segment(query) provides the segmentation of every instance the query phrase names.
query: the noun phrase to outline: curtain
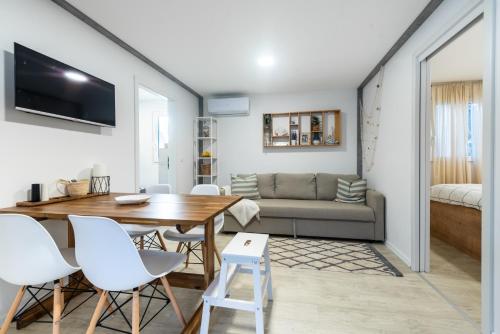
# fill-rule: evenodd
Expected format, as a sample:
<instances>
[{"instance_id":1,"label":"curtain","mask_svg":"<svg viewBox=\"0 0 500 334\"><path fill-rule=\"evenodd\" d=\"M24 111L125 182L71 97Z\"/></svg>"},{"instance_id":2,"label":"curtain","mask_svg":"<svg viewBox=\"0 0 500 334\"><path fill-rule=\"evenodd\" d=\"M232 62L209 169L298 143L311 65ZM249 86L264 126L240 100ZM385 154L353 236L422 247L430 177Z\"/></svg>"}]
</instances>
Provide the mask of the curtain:
<instances>
[{"instance_id":1,"label":"curtain","mask_svg":"<svg viewBox=\"0 0 500 334\"><path fill-rule=\"evenodd\" d=\"M437 84L432 84L431 143L432 175L432 184L455 183L481 183L482 141L482 81L466 81Z\"/></svg>"}]
</instances>

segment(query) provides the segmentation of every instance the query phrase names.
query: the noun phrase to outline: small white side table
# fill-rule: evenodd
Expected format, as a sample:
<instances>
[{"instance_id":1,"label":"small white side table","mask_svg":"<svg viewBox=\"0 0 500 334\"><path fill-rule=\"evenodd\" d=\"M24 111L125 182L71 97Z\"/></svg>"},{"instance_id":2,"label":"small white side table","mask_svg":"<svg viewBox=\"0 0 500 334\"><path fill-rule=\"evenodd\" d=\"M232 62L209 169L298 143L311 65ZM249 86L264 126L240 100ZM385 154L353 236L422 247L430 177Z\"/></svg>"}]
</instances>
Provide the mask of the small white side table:
<instances>
[{"instance_id":1,"label":"small white side table","mask_svg":"<svg viewBox=\"0 0 500 334\"><path fill-rule=\"evenodd\" d=\"M272 301L272 286L271 271L268 244L269 235L265 234L243 233L240 232L234 237L222 252L222 263L220 273L205 292L203 296L204 305L200 333L207 334L209 325L210 311L211 307L222 307L247 311L254 312L256 320L256 334L264 334L263 303L263 299L267 289L268 300ZM237 273L253 274L254 301L237 300L227 297L229 292L231 283ZM260 270L260 259L264 257L264 270ZM264 279L262 283L262 275Z\"/></svg>"}]
</instances>

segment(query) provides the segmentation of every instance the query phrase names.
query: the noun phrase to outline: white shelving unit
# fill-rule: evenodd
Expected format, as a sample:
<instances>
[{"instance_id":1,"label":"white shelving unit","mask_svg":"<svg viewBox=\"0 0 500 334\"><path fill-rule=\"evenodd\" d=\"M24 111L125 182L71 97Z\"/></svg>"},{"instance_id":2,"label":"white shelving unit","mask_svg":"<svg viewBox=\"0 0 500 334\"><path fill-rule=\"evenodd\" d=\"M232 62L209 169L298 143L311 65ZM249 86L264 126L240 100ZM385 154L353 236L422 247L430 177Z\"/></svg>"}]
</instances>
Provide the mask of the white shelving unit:
<instances>
[{"instance_id":1,"label":"white shelving unit","mask_svg":"<svg viewBox=\"0 0 500 334\"><path fill-rule=\"evenodd\" d=\"M217 184L217 174L218 168L217 151L217 120L212 117L196 117L194 121L194 177L194 184ZM211 156L203 156L203 152L209 152Z\"/></svg>"}]
</instances>

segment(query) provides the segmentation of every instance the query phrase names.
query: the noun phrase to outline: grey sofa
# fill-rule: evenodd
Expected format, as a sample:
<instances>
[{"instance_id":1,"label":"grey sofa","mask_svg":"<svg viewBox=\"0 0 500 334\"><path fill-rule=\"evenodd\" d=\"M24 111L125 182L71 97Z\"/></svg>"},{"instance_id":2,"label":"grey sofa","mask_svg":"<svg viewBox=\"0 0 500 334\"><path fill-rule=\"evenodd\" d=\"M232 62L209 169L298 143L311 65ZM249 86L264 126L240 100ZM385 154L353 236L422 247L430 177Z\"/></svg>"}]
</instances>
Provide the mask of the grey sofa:
<instances>
[{"instance_id":1,"label":"grey sofa","mask_svg":"<svg viewBox=\"0 0 500 334\"><path fill-rule=\"evenodd\" d=\"M278 173L274 174L258 174L258 187L261 199L256 201L260 208L260 221L255 219L243 228L229 212L225 213L224 232L238 232L242 231L285 235L359 239L379 241L385 241L385 199L382 194L374 190L368 190L366 196L366 204L351 204L335 202L337 187L338 177L351 178L357 178L357 175L345 175L321 173L315 174L310 173L296 174Z\"/></svg>"}]
</instances>

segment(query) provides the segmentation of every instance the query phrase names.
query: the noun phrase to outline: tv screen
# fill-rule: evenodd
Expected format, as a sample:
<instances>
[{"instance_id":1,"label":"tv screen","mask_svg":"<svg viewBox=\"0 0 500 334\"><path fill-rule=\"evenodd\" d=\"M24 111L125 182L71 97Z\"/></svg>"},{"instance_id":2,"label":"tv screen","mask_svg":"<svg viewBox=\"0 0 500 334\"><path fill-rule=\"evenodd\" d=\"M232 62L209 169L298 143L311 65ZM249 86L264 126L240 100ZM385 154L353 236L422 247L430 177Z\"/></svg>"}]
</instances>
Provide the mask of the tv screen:
<instances>
[{"instance_id":1,"label":"tv screen","mask_svg":"<svg viewBox=\"0 0 500 334\"><path fill-rule=\"evenodd\" d=\"M103 126L115 127L115 90L114 85L79 70L21 45L15 42L15 101L16 109L28 112L70 120Z\"/></svg>"}]
</instances>

